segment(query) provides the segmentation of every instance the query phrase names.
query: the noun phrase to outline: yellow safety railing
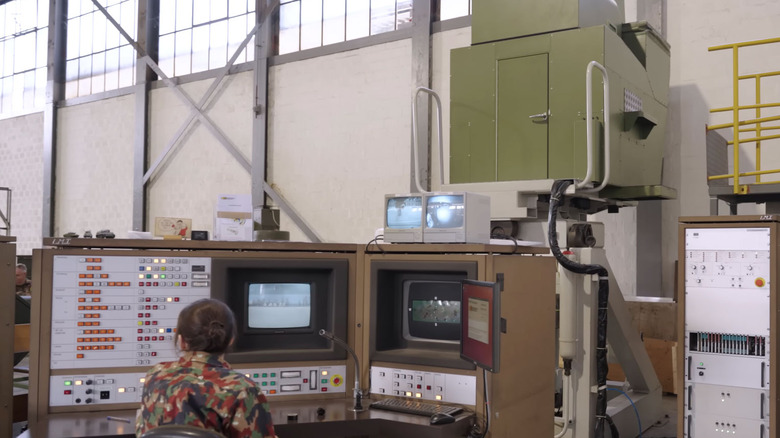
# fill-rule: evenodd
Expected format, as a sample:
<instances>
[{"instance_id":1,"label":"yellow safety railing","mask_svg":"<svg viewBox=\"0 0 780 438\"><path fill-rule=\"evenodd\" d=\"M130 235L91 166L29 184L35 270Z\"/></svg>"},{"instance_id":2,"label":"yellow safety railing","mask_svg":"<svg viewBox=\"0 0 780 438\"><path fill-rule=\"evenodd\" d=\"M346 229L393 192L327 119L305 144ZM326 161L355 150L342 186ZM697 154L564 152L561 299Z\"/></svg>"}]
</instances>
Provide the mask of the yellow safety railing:
<instances>
[{"instance_id":1,"label":"yellow safety railing","mask_svg":"<svg viewBox=\"0 0 780 438\"><path fill-rule=\"evenodd\" d=\"M740 184L740 178L754 176L757 184L767 184L780 183L780 181L761 182L761 175L780 173L780 169L761 170L761 144L762 140L780 139L780 134L773 134L765 135L764 132L770 132L780 129L780 126L767 126L763 123L780 121L780 116L761 117L761 109L780 107L780 103L761 103L761 80L767 77L780 76L780 71L776 71L744 75L739 75L739 49L743 47L780 43L780 38L762 40L709 47L708 51L732 50L733 62L733 106L711 109L710 113L733 112L733 123L728 123L708 126L707 130L715 130L727 128L733 128L734 140L727 143L733 146L733 173L709 176L708 180L733 179L733 190L735 194L747 194L748 185ZM740 147L741 143L755 143L756 153L756 170L739 173L739 159ZM739 105L739 84L741 80L755 80L755 89L756 103L752 105ZM755 110L755 118L747 120L740 120L740 110ZM740 134L748 133L754 134L749 138L740 138Z\"/></svg>"}]
</instances>

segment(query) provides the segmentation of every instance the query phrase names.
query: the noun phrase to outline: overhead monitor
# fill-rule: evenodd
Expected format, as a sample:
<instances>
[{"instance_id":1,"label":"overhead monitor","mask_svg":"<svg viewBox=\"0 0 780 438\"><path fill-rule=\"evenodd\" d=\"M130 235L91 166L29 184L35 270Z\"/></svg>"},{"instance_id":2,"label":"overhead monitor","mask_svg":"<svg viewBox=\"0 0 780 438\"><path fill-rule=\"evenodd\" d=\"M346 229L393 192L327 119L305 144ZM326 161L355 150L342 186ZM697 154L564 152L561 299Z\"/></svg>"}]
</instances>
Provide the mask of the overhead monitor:
<instances>
[{"instance_id":1,"label":"overhead monitor","mask_svg":"<svg viewBox=\"0 0 780 438\"><path fill-rule=\"evenodd\" d=\"M390 243L419 243L423 242L423 222L424 218L423 203L423 198L421 194L390 194L385 196L385 208L384 241Z\"/></svg>"},{"instance_id":2,"label":"overhead monitor","mask_svg":"<svg viewBox=\"0 0 780 438\"><path fill-rule=\"evenodd\" d=\"M423 241L427 243L490 243L490 196L469 192L434 192L425 194L424 198L425 220L423 231Z\"/></svg>"},{"instance_id":3,"label":"overhead monitor","mask_svg":"<svg viewBox=\"0 0 780 438\"><path fill-rule=\"evenodd\" d=\"M497 283L468 280L462 280L462 316L460 353L461 357L487 370L495 373L499 373L501 320L500 313L500 288Z\"/></svg>"}]
</instances>

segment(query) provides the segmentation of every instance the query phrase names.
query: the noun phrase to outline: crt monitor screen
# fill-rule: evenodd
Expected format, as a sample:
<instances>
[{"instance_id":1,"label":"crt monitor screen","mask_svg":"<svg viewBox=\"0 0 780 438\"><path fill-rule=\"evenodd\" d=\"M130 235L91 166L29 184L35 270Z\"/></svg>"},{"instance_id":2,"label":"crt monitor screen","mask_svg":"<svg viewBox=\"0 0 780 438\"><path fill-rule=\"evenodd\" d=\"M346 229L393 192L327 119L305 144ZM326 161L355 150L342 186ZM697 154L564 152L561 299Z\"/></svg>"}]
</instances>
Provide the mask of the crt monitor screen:
<instances>
[{"instance_id":1,"label":"crt monitor screen","mask_svg":"<svg viewBox=\"0 0 780 438\"><path fill-rule=\"evenodd\" d=\"M422 227L422 196L403 196L386 198L386 227L392 229L410 229Z\"/></svg>"},{"instance_id":2,"label":"crt monitor screen","mask_svg":"<svg viewBox=\"0 0 780 438\"><path fill-rule=\"evenodd\" d=\"M463 312L461 328L461 357L487 370L495 373L499 372L500 350L500 290L497 283L465 280L462 283L462 304Z\"/></svg>"},{"instance_id":3,"label":"crt monitor screen","mask_svg":"<svg viewBox=\"0 0 780 438\"><path fill-rule=\"evenodd\" d=\"M248 287L247 312L247 324L249 328L258 329L302 328L311 326L311 303L312 285L305 283L250 283Z\"/></svg>"},{"instance_id":4,"label":"crt monitor screen","mask_svg":"<svg viewBox=\"0 0 780 438\"><path fill-rule=\"evenodd\" d=\"M404 291L406 312L404 322L404 335L407 339L414 340L449 342L457 343L460 338L461 306L460 300L461 290L460 281L437 280L431 279L404 280Z\"/></svg>"},{"instance_id":5,"label":"crt monitor screen","mask_svg":"<svg viewBox=\"0 0 780 438\"><path fill-rule=\"evenodd\" d=\"M458 228L463 227L465 215L464 195L434 195L426 198L426 222L428 228Z\"/></svg>"}]
</instances>

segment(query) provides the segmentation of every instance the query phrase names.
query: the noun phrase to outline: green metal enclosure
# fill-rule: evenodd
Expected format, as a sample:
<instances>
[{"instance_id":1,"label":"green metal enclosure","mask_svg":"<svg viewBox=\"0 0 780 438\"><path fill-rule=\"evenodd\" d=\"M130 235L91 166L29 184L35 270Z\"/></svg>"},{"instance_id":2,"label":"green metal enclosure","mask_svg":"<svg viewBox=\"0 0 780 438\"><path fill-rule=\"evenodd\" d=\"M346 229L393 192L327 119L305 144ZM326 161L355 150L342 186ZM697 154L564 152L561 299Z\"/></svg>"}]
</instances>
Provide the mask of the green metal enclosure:
<instances>
[{"instance_id":1,"label":"green metal enclosure","mask_svg":"<svg viewBox=\"0 0 780 438\"><path fill-rule=\"evenodd\" d=\"M569 178L582 179L586 173L586 68L591 61L597 61L608 70L610 109L610 187L658 186L661 182L669 77L669 48L662 38L644 23L613 26L614 12L623 10L610 0L594 1L555 1L534 3L505 0L474 2L473 34L474 46L451 51L450 184ZM604 173L604 122L601 71L593 69L594 171L592 181L602 181ZM583 16L582 6L588 3L605 14L601 19L605 24L576 29ZM521 25L512 26L504 17L519 14ZM496 26L491 26L480 13L490 14ZM567 12L554 15L555 7ZM531 32L550 32L520 37ZM487 42L488 37L502 40ZM566 27L576 27L568 30L555 31Z\"/></svg>"}]
</instances>

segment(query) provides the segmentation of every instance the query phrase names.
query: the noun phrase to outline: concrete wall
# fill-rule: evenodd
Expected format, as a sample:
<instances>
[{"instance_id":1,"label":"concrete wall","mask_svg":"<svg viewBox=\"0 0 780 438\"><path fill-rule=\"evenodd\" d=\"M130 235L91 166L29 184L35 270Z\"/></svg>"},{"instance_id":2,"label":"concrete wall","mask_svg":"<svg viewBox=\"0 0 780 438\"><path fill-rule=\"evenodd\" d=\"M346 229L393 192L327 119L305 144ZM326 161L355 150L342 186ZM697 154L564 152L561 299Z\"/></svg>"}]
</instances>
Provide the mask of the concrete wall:
<instances>
[{"instance_id":1,"label":"concrete wall","mask_svg":"<svg viewBox=\"0 0 780 438\"><path fill-rule=\"evenodd\" d=\"M40 248L41 241L43 190L43 113L36 113L22 116L0 120L0 186L12 189L11 234L17 238L17 254L30 255L33 248ZM0 211L6 214L6 194L0 191Z\"/></svg>"},{"instance_id":2,"label":"concrete wall","mask_svg":"<svg viewBox=\"0 0 780 438\"><path fill-rule=\"evenodd\" d=\"M249 172L228 151L204 125L196 121L179 141L150 181L148 188L148 229L153 230L155 217L182 217L192 219L192 229L213 231L214 209L218 194L249 194L251 190L251 180ZM214 93L204 112L214 124L233 144L244 158L251 162L253 72L244 72L225 78L219 89ZM190 114L190 108L167 87L153 90L151 94L150 117L150 144L149 163L154 163ZM205 80L182 85L184 90L195 102L199 101L213 80Z\"/></svg>"},{"instance_id":3,"label":"concrete wall","mask_svg":"<svg viewBox=\"0 0 780 438\"><path fill-rule=\"evenodd\" d=\"M268 180L298 211L302 217L326 242L367 242L373 237L375 229L383 226L383 194L409 192L410 169L411 91L411 40L402 40L351 51L276 66L271 69L269 77L269 121ZM291 240L302 240L305 236L282 214L282 228L291 231Z\"/></svg>"},{"instance_id":4,"label":"concrete wall","mask_svg":"<svg viewBox=\"0 0 780 438\"><path fill-rule=\"evenodd\" d=\"M132 185L135 100L133 94L64 108L58 111L58 122L54 204L54 236L60 236L71 231L81 235L88 230L93 234L102 229L109 229L119 237L123 237L132 226Z\"/></svg>"}]
</instances>

